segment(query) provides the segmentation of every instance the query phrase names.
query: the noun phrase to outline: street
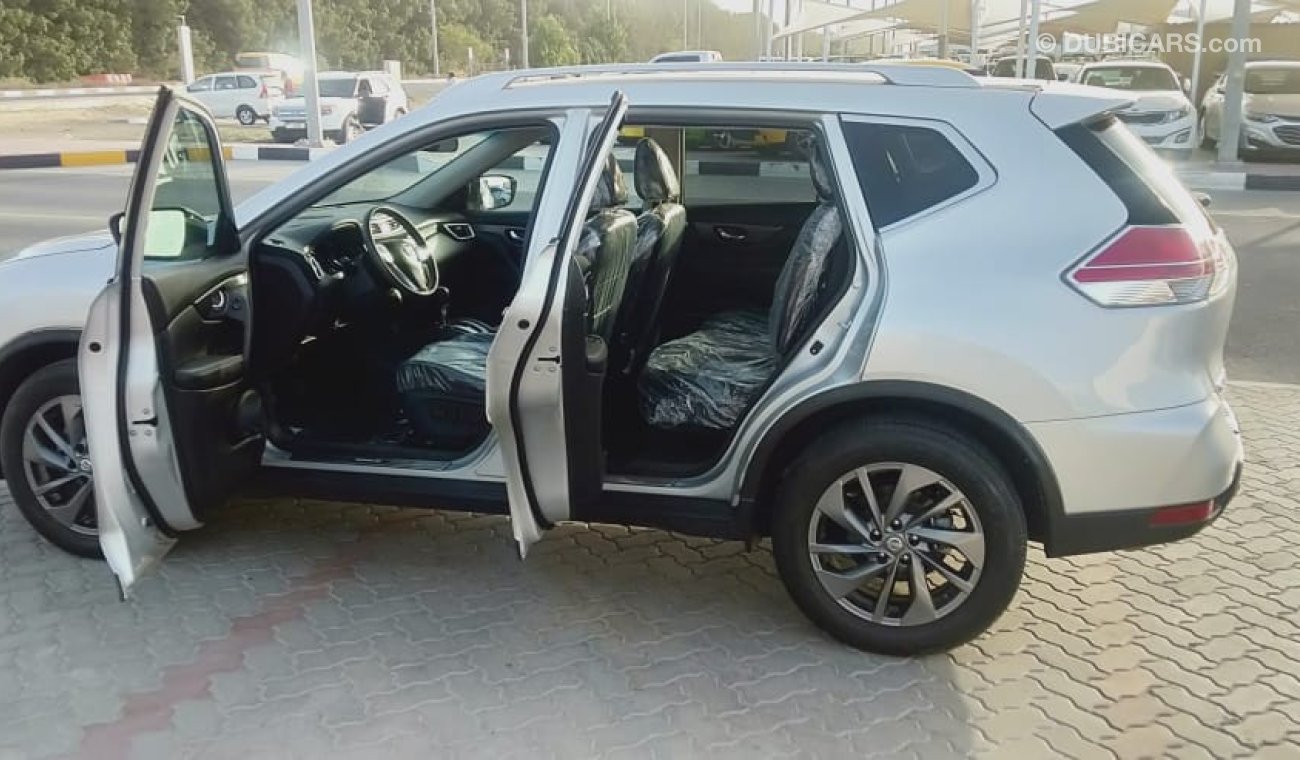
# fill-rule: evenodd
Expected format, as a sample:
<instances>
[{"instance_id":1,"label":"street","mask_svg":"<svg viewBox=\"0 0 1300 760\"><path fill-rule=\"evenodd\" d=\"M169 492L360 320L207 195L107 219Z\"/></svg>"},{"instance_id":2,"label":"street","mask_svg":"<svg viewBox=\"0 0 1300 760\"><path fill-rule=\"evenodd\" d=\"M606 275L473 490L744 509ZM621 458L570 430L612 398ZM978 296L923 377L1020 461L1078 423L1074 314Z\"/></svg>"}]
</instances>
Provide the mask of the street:
<instances>
[{"instance_id":1,"label":"street","mask_svg":"<svg viewBox=\"0 0 1300 760\"><path fill-rule=\"evenodd\" d=\"M1295 344L1296 325L1300 325L1300 204L1300 192L1212 191L1212 212L1236 248L1240 264L1240 285L1228 345L1229 376L1235 380L1300 383L1300 351ZM122 209L132 166L112 166L80 169L17 170L0 172L0 260L39 240L101 228L108 216ZM301 166L297 163L232 161L228 163L232 193L236 202ZM731 191L744 198L746 177L710 176L695 181L707 182L712 196Z\"/></svg>"}]
</instances>

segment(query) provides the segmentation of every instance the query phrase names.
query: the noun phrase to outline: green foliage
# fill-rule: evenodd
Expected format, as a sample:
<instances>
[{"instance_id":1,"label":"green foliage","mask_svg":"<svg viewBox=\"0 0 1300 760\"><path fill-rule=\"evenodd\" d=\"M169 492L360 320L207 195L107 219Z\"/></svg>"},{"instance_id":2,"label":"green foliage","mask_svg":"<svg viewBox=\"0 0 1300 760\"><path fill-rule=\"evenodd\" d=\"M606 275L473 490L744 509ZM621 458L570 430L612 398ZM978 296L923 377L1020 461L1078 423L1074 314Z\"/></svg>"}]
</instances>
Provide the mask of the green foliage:
<instances>
[{"instance_id":1,"label":"green foliage","mask_svg":"<svg viewBox=\"0 0 1300 760\"><path fill-rule=\"evenodd\" d=\"M200 73L230 67L238 51L297 52L296 0L0 0L0 76L43 81L60 81L99 72L126 72L166 79L178 76L176 19L183 14L191 28L196 66ZM647 60L656 53L683 48L682 28L686 22L690 48L718 49L729 59L750 57L754 30L752 15L726 13L707 0L688 0L685 18L680 0L529 0L530 64L536 66ZM429 0L313 0L319 63L330 68L378 68L385 59L400 60L407 74L418 75L432 71ZM462 75L520 62L519 0L437 0L442 69Z\"/></svg>"}]
</instances>

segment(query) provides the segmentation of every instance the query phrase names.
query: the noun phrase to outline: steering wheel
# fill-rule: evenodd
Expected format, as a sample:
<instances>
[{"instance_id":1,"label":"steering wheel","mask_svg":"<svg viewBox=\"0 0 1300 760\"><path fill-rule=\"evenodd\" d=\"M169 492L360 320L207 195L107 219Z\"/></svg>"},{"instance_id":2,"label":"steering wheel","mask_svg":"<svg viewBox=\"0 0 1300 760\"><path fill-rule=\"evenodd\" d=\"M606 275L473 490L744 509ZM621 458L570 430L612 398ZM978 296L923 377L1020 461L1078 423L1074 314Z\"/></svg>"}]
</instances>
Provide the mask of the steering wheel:
<instances>
[{"instance_id":1,"label":"steering wheel","mask_svg":"<svg viewBox=\"0 0 1300 760\"><path fill-rule=\"evenodd\" d=\"M368 211L362 226L363 237L367 254L388 284L409 295L431 296L438 288L439 278L437 263L424 237L409 219L391 207L380 205Z\"/></svg>"}]
</instances>

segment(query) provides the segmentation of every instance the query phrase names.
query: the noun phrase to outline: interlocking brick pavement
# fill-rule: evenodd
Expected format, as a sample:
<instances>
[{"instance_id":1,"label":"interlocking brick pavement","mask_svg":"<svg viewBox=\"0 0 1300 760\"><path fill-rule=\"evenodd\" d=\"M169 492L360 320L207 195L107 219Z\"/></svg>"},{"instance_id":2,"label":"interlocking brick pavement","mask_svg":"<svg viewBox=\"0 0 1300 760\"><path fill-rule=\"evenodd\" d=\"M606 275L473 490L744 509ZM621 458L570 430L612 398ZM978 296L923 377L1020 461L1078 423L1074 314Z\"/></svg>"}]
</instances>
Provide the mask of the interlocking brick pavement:
<instances>
[{"instance_id":1,"label":"interlocking brick pavement","mask_svg":"<svg viewBox=\"0 0 1300 760\"><path fill-rule=\"evenodd\" d=\"M129 603L120 603L106 567L66 556L35 537L0 490L0 758L70 756L94 758L425 757L689 757L852 756L917 757L1300 757L1300 572L1294 559L1300 512L1300 388L1239 385L1231 390L1251 456L1240 497L1218 523L1193 540L1148 550L1048 561L1034 551L1020 596L988 635L947 655L903 661L857 653L825 638L787 600L765 548L746 554L741 545L605 526L558 528L521 564L502 518L330 503L243 502L182 544Z\"/></svg>"}]
</instances>

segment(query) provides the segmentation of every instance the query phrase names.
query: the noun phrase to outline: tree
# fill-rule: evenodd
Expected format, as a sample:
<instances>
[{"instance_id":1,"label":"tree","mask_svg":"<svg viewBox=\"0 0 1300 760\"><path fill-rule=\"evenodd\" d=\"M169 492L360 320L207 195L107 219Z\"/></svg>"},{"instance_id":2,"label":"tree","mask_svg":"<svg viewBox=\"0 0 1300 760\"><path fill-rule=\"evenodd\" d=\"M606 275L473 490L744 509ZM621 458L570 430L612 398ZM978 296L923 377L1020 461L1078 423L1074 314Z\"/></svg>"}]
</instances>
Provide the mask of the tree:
<instances>
[{"instance_id":1,"label":"tree","mask_svg":"<svg viewBox=\"0 0 1300 760\"><path fill-rule=\"evenodd\" d=\"M581 61L580 54L562 21L554 15L548 14L537 19L530 31L530 63L535 66L548 67L574 65Z\"/></svg>"}]
</instances>

